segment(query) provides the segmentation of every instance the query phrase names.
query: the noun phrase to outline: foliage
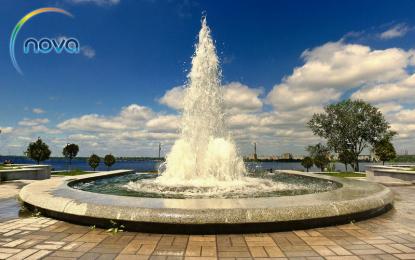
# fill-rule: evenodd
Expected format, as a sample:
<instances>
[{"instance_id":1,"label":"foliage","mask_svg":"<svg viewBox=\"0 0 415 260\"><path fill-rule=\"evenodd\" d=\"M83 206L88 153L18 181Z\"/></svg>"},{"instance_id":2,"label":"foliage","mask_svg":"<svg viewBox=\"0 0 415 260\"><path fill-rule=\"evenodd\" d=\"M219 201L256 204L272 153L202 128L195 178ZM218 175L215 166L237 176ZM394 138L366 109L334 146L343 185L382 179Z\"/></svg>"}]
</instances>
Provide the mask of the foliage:
<instances>
[{"instance_id":1,"label":"foliage","mask_svg":"<svg viewBox=\"0 0 415 260\"><path fill-rule=\"evenodd\" d=\"M315 166L319 168L323 172L325 167L330 163L330 149L326 146L322 144L318 143L320 144L308 146L306 150L308 151L310 155L313 160Z\"/></svg>"},{"instance_id":2,"label":"foliage","mask_svg":"<svg viewBox=\"0 0 415 260\"><path fill-rule=\"evenodd\" d=\"M31 159L36 161L38 165L41 161L44 161L50 158L51 152L47 144L42 141L41 138L38 138L37 141L33 142L29 144L25 153L27 157Z\"/></svg>"},{"instance_id":3,"label":"foliage","mask_svg":"<svg viewBox=\"0 0 415 260\"><path fill-rule=\"evenodd\" d=\"M120 232L123 232L123 229L126 228L122 225L118 225L116 221L110 220L110 223L112 227L106 230L106 232L108 232L112 234L113 235L115 235Z\"/></svg>"},{"instance_id":4,"label":"foliage","mask_svg":"<svg viewBox=\"0 0 415 260\"><path fill-rule=\"evenodd\" d=\"M87 174L89 173L82 170L76 169L74 170L68 171L54 172L53 175L68 176L75 176L80 175Z\"/></svg>"},{"instance_id":5,"label":"foliage","mask_svg":"<svg viewBox=\"0 0 415 260\"><path fill-rule=\"evenodd\" d=\"M390 139L396 133L390 130L390 126L380 111L372 105L361 100L352 100L348 99L335 104L326 105L324 113L314 114L308 125L315 135L326 139L328 145L334 152L338 153L342 151L348 150L353 153L355 164L355 170L359 171L358 157L364 149L369 148L384 138Z\"/></svg>"},{"instance_id":6,"label":"foliage","mask_svg":"<svg viewBox=\"0 0 415 260\"><path fill-rule=\"evenodd\" d=\"M366 175L362 173L352 172L326 172L322 173L322 174L335 177L365 177Z\"/></svg>"},{"instance_id":7,"label":"foliage","mask_svg":"<svg viewBox=\"0 0 415 260\"><path fill-rule=\"evenodd\" d=\"M312 158L308 156L306 157L301 161L301 164L305 169L306 167L307 173L311 167L312 167L314 163Z\"/></svg>"},{"instance_id":8,"label":"foliage","mask_svg":"<svg viewBox=\"0 0 415 260\"><path fill-rule=\"evenodd\" d=\"M72 160L72 159L76 157L79 151L79 146L75 144L67 144L63 149L62 153L65 157L69 159L69 163L71 166Z\"/></svg>"},{"instance_id":9,"label":"foliage","mask_svg":"<svg viewBox=\"0 0 415 260\"><path fill-rule=\"evenodd\" d=\"M114 163L115 165L116 160L114 156L111 154L107 154L109 155L105 155L104 159L104 163L108 168L109 169Z\"/></svg>"},{"instance_id":10,"label":"foliage","mask_svg":"<svg viewBox=\"0 0 415 260\"><path fill-rule=\"evenodd\" d=\"M373 149L376 156L380 157L379 158L383 163L383 165L385 161L389 161L395 158L396 158L396 152L394 147L392 143L387 139L384 139L374 145L374 149Z\"/></svg>"},{"instance_id":11,"label":"foliage","mask_svg":"<svg viewBox=\"0 0 415 260\"><path fill-rule=\"evenodd\" d=\"M335 162L329 162L326 168L327 171L330 172L334 172L336 171Z\"/></svg>"},{"instance_id":12,"label":"foliage","mask_svg":"<svg viewBox=\"0 0 415 260\"><path fill-rule=\"evenodd\" d=\"M397 155L396 158L395 158L390 161L395 162L405 162L403 163L413 162L411 163L415 162L415 155Z\"/></svg>"},{"instance_id":13,"label":"foliage","mask_svg":"<svg viewBox=\"0 0 415 260\"><path fill-rule=\"evenodd\" d=\"M95 171L95 170L99 165L100 161L100 157L95 154L92 154L88 159L88 163L93 170Z\"/></svg>"},{"instance_id":14,"label":"foliage","mask_svg":"<svg viewBox=\"0 0 415 260\"><path fill-rule=\"evenodd\" d=\"M348 170L347 167L348 163L349 164L353 166L353 165L355 161L354 153L347 149L342 151L341 150L338 154L338 157L339 161L343 163L345 166L346 171Z\"/></svg>"}]
</instances>

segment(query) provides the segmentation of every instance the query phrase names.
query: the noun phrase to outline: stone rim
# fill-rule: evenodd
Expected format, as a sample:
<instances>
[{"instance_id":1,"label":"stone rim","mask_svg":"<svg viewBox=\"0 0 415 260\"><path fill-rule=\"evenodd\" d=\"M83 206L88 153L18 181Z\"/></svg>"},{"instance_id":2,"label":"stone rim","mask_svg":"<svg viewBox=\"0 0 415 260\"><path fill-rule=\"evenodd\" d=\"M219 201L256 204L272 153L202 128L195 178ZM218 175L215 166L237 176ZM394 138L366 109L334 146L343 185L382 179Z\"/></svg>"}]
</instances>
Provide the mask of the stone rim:
<instances>
[{"instance_id":1,"label":"stone rim","mask_svg":"<svg viewBox=\"0 0 415 260\"><path fill-rule=\"evenodd\" d=\"M385 208L393 203L393 195L389 189L379 184L361 181L312 174L293 172L288 173L330 180L341 183L342 187L332 191L303 195L280 197L252 198L238 199L176 199L154 198L140 198L94 193L73 189L67 185L74 181L93 179L124 174L133 172L128 170L118 170L109 172L92 174L88 176L77 176L46 180L33 183L24 187L19 194L20 198L29 206L38 208L57 215L66 215L77 218L92 218L144 223L161 224L199 225L210 224L226 224L281 223L322 219L326 219L357 215L363 212L378 211Z\"/></svg>"}]
</instances>

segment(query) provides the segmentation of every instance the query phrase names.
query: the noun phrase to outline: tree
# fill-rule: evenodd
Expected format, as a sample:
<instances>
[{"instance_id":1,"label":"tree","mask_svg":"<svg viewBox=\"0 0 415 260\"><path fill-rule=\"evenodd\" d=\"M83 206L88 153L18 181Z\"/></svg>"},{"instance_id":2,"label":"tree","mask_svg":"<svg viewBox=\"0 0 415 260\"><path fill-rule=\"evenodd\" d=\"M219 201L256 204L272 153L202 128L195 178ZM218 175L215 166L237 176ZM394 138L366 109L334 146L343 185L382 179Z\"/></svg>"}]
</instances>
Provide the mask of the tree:
<instances>
[{"instance_id":1,"label":"tree","mask_svg":"<svg viewBox=\"0 0 415 260\"><path fill-rule=\"evenodd\" d=\"M306 168L307 172L309 172L309 168L311 168L312 167L314 163L312 158L308 156L306 157L301 161L301 165L305 168Z\"/></svg>"},{"instance_id":2,"label":"tree","mask_svg":"<svg viewBox=\"0 0 415 260\"><path fill-rule=\"evenodd\" d=\"M108 171L112 165L115 164L116 160L114 156L111 154L107 154L109 155L105 155L104 160L104 164L108 167Z\"/></svg>"},{"instance_id":3,"label":"tree","mask_svg":"<svg viewBox=\"0 0 415 260\"><path fill-rule=\"evenodd\" d=\"M380 111L372 105L361 100L352 100L348 99L335 104L326 105L324 113L314 114L308 125L315 135L326 139L329 147L336 153L347 150L351 151L353 154L355 170L359 171L358 157L364 149L369 148L384 138L390 138L397 133L389 130L390 126Z\"/></svg>"},{"instance_id":4,"label":"tree","mask_svg":"<svg viewBox=\"0 0 415 260\"><path fill-rule=\"evenodd\" d=\"M353 166L355 161L354 154L354 153L349 150L343 150L345 151L340 151L338 154L338 158L340 162L342 162L345 166L346 173L348 170L347 165L349 164Z\"/></svg>"},{"instance_id":5,"label":"tree","mask_svg":"<svg viewBox=\"0 0 415 260\"><path fill-rule=\"evenodd\" d=\"M394 147L392 143L387 139L384 139L374 145L374 149L373 149L376 156L380 157L379 158L383 163L384 166L385 161L388 161L393 159L396 158L396 152Z\"/></svg>"},{"instance_id":6,"label":"tree","mask_svg":"<svg viewBox=\"0 0 415 260\"><path fill-rule=\"evenodd\" d=\"M37 141L33 142L29 144L25 153L27 157L37 162L38 165L42 161L44 161L50 158L51 152L47 144L42 141L41 138L38 138Z\"/></svg>"},{"instance_id":7,"label":"tree","mask_svg":"<svg viewBox=\"0 0 415 260\"><path fill-rule=\"evenodd\" d=\"M88 163L93 170L95 171L95 170L99 165L100 161L100 157L95 154L92 154L88 159Z\"/></svg>"},{"instance_id":8,"label":"tree","mask_svg":"<svg viewBox=\"0 0 415 260\"><path fill-rule=\"evenodd\" d=\"M319 168L323 172L325 167L330 163L330 149L326 146L322 144L318 143L320 144L308 146L306 150L309 152L310 156L313 160L315 166Z\"/></svg>"},{"instance_id":9,"label":"tree","mask_svg":"<svg viewBox=\"0 0 415 260\"><path fill-rule=\"evenodd\" d=\"M63 151L62 152L65 157L69 159L69 164L71 168L72 159L76 157L79 151L79 146L75 144L67 144L63 149Z\"/></svg>"}]
</instances>

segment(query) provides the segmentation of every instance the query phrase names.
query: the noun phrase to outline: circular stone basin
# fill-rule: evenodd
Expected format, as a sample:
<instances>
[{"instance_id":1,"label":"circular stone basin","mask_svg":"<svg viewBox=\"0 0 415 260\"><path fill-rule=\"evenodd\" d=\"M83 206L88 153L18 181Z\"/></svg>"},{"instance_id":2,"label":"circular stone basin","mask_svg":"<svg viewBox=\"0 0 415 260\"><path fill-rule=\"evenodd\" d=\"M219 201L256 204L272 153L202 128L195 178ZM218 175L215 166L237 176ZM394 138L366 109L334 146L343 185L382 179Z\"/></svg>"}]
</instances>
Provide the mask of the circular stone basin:
<instances>
[{"instance_id":1,"label":"circular stone basin","mask_svg":"<svg viewBox=\"0 0 415 260\"><path fill-rule=\"evenodd\" d=\"M80 190L98 193L126 196L156 198L186 199L207 198L248 198L271 197L290 196L308 194L329 191L342 187L340 183L334 181L306 176L281 173L264 175L260 177L248 177L243 179L243 183L232 182L232 186L216 187L218 186L204 186L200 187L188 186L165 186L159 185L156 181L157 174L134 173L118 176L114 176L90 180L83 180L71 182L69 186Z\"/></svg>"},{"instance_id":2,"label":"circular stone basin","mask_svg":"<svg viewBox=\"0 0 415 260\"><path fill-rule=\"evenodd\" d=\"M125 170L116 171L61 178L56 178L36 182L24 187L19 194L23 202L31 208L36 208L45 215L73 222L89 225L108 227L111 220L124 225L126 229L147 232L178 233L204 233L265 232L298 229L344 223L371 217L381 214L392 207L393 199L392 192L387 188L376 183L297 172L292 172L280 178L308 181L312 183L324 184L325 190L314 189L303 191L297 194L271 194L261 197L231 197L209 198L205 197L193 198L169 198L152 197L152 195L133 197L128 194L120 194L111 187L109 194L97 193L84 187L84 190L76 189L88 183L111 183L110 179L119 180L132 177L134 172ZM279 179L278 174L272 178Z\"/></svg>"}]
</instances>

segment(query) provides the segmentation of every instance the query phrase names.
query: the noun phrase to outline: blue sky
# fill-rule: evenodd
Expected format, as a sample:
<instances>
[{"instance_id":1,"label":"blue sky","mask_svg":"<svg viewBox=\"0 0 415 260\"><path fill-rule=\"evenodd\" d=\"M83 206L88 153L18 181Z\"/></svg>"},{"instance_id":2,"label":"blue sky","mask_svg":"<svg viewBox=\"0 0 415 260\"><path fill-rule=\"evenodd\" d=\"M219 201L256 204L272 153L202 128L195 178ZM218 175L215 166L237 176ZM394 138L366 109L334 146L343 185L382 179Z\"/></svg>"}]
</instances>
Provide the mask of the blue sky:
<instances>
[{"instance_id":1,"label":"blue sky","mask_svg":"<svg viewBox=\"0 0 415 260\"><path fill-rule=\"evenodd\" d=\"M87 0L38 1L4 0L0 12L0 34L3 40L0 46L0 84L3 98L0 104L0 126L5 130L0 137L0 153L21 154L28 142L39 135L50 143L55 155L60 155L61 146L67 142L81 143L81 155L93 152L102 153L113 150L118 155L152 155L157 149L153 146L159 142L165 143L166 152L174 137L178 108L165 95L174 87L184 84L194 48L202 14L206 13L222 64L224 85L230 84L229 90L245 96L254 103L249 108L237 106L247 101L228 101L240 110L231 112L231 127L245 130L235 134L242 153L249 154L252 141L258 141L262 154L276 154L284 152L303 153L305 144L316 140L304 127L305 118L326 104L350 96L366 99L382 108L393 125L404 133L396 140L398 151L404 150L415 151L412 143L415 137L415 118L411 118L414 106L409 97L414 94L407 85L413 70L412 51L415 35L415 2L411 1L342 1L231 1ZM76 37L89 55L49 54L23 54L22 47L25 38L55 37ZM62 8L73 14L74 18L54 13L41 14L28 21L23 27L16 41L16 57L25 75L19 75L11 64L8 47L10 34L16 23L26 14L35 9L50 6ZM330 67L330 72L321 73L322 77L332 77L328 73L347 75L355 70L369 70L363 75L358 75L314 87L312 78L299 79L293 72L297 67L306 70L317 61ZM372 97L377 90L398 92L389 85L396 84L404 94L389 99ZM131 126L121 114L125 111L133 111L137 127ZM327 60L327 55L337 58L336 54L352 55L352 62ZM318 98L305 95L310 91L331 97ZM371 67L375 63L386 63L394 67ZM285 96L304 98L300 100L280 99ZM163 121L172 126L157 128ZM301 56L305 50L310 50L311 55ZM362 68L352 64L370 64ZM137 111L145 111L146 115L137 115ZM258 124L268 131L257 130ZM359 54L365 48L371 48L364 54ZM118 122L121 126L107 127ZM86 114L94 116L82 119ZM261 118L261 123L252 119ZM242 127L238 120L245 122ZM121 133L126 137L120 140Z\"/></svg>"}]
</instances>

